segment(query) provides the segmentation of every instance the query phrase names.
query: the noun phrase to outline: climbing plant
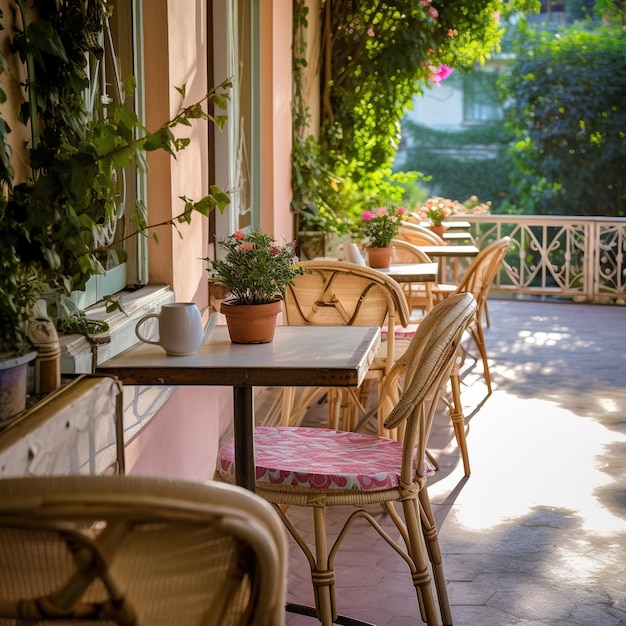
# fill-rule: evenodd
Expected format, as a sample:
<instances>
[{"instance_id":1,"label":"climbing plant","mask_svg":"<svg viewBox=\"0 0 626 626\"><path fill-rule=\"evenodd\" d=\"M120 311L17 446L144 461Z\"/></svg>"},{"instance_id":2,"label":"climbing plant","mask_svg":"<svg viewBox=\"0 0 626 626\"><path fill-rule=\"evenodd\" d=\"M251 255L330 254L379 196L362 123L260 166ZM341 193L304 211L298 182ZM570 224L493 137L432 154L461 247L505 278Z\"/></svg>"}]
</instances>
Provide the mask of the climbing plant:
<instances>
[{"instance_id":1,"label":"climbing plant","mask_svg":"<svg viewBox=\"0 0 626 626\"><path fill-rule=\"evenodd\" d=\"M25 72L13 71L10 76L26 75L20 86L24 97L18 121L29 127L31 137L24 154L28 167L27 179L15 181L11 153L7 139L9 129L5 122L0 122L0 207L0 352L11 349L23 339L22 324L37 295L48 289L58 289L68 294L75 289L81 289L92 275L103 272L93 234L115 217L118 173L129 165L145 169L145 152L161 149L174 156L188 145L189 139L175 137L174 130L181 125L190 126L194 120L203 119L221 126L226 117L207 113L208 103L225 109L230 83L226 81L191 105L183 105L186 93L184 86L178 88L182 104L175 116L152 132L147 129L132 110L122 104L110 104L104 116L89 116L86 107L86 94L90 83L88 59L101 59L103 52L99 39L111 9L106 0L31 0L17 0L19 20L8 35L13 67L23 64ZM216 207L223 209L229 202L228 196L216 187L211 187L206 197L196 201L183 197L180 215L166 222L173 226L191 221L193 213L207 215ZM138 233L148 233L145 207L139 203L132 210L131 219ZM2 59L0 72L7 70L8 60ZM7 95L1 92L0 103Z\"/></svg>"},{"instance_id":2,"label":"climbing plant","mask_svg":"<svg viewBox=\"0 0 626 626\"><path fill-rule=\"evenodd\" d=\"M318 158L337 190L325 200L339 207L353 203L340 201L343 190L362 204L378 202L396 189L390 167L400 138L400 120L413 98L426 84L439 83L453 69L461 71L485 60L490 52L497 50L503 31L500 19L515 11L537 11L540 5L536 0L380 0L324 0L321 5L321 31L319 65L321 74L319 152ZM301 6L296 18L296 28L303 28L307 23ZM298 193L299 198L307 197L307 183L319 186L319 181L305 180L305 188ZM307 109L296 91L296 108ZM294 162L303 161L302 156L296 148ZM294 48L295 56L302 55L302 49ZM303 65L297 65L297 71L303 72ZM301 145L307 146L302 136Z\"/></svg>"}]
</instances>

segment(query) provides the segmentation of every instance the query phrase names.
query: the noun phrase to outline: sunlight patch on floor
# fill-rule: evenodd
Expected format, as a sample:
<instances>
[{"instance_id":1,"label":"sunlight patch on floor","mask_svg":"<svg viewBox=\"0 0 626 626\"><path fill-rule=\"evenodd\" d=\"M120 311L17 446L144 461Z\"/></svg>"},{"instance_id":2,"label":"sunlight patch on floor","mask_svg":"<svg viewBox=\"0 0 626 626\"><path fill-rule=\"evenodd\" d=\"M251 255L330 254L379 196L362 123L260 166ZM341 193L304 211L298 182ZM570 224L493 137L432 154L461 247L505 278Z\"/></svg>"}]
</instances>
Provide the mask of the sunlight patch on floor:
<instances>
[{"instance_id":1,"label":"sunlight patch on floor","mask_svg":"<svg viewBox=\"0 0 626 626\"><path fill-rule=\"evenodd\" d=\"M614 479L602 471L604 449L607 444L626 441L626 437L609 430L593 419L580 417L550 402L536 399L522 399L497 390L489 399L490 409L472 421L468 442L473 474L459 492L453 504L453 509L458 522L470 529L486 529L506 520L525 517L536 506L563 508L580 518L584 529L601 533L626 531L626 521L612 515L595 495L598 489L612 483ZM437 491L451 492L459 475L454 473L437 483ZM480 480L472 479L479 474Z\"/></svg>"}]
</instances>

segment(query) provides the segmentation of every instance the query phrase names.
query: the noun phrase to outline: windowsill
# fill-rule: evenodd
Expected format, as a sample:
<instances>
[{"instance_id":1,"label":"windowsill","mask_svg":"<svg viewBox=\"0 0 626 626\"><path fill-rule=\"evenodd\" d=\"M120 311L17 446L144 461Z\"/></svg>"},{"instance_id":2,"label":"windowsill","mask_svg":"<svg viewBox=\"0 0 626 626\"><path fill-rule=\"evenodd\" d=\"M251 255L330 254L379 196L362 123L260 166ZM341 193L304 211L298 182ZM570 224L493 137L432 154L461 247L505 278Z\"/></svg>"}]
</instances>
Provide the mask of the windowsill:
<instances>
[{"instance_id":1,"label":"windowsill","mask_svg":"<svg viewBox=\"0 0 626 626\"><path fill-rule=\"evenodd\" d=\"M110 331L103 335L104 342L92 346L83 335L65 335L60 337L61 353L61 370L63 374L92 373L94 364L94 355L97 365L115 356L139 341L135 334L135 327L139 319L145 315L157 312L162 304L175 301L174 291L167 285L150 285L134 290L126 290L119 293L125 313L118 311L107 313L105 303L101 302L84 310L88 318L108 322Z\"/></svg>"}]
</instances>

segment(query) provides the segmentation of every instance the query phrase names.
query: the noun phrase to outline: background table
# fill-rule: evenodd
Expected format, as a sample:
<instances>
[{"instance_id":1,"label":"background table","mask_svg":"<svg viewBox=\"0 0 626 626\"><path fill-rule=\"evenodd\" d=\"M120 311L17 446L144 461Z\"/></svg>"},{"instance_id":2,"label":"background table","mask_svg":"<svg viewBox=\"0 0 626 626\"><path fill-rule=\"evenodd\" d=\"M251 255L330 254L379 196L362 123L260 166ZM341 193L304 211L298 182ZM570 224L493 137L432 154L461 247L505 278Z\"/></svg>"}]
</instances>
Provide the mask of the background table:
<instances>
[{"instance_id":1,"label":"background table","mask_svg":"<svg viewBox=\"0 0 626 626\"><path fill-rule=\"evenodd\" d=\"M452 259L465 258L473 258L478 255L479 251L478 247L472 244L460 245L446 244L448 245L422 245L416 246L430 257L440 259L439 266L439 282L445 282L446 260L452 258ZM457 275L454 280L458 280Z\"/></svg>"},{"instance_id":2,"label":"background table","mask_svg":"<svg viewBox=\"0 0 626 626\"><path fill-rule=\"evenodd\" d=\"M408 283L419 282L435 282L437 279L438 263L429 263L397 264L393 263L389 268L377 268L378 270L392 278L399 283L410 282Z\"/></svg>"},{"instance_id":3,"label":"background table","mask_svg":"<svg viewBox=\"0 0 626 626\"><path fill-rule=\"evenodd\" d=\"M226 326L217 326L206 343L192 356L176 357L168 356L162 348L155 345L140 343L99 366L97 372L116 376L126 385L189 385L232 386L234 403L235 470L237 484L254 491L255 483L253 386L360 386L380 346L380 327L311 327L277 326L274 342L266 344L239 345L231 343Z\"/></svg>"}]
</instances>

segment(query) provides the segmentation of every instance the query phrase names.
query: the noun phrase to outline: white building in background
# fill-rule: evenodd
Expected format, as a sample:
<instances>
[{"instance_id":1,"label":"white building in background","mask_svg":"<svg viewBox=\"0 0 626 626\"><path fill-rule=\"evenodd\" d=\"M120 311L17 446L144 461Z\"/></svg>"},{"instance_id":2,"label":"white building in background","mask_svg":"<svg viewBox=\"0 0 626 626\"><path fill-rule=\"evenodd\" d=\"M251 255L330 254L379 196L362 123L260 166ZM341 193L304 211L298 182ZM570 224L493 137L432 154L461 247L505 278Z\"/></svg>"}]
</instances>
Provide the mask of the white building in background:
<instances>
[{"instance_id":1,"label":"white building in background","mask_svg":"<svg viewBox=\"0 0 626 626\"><path fill-rule=\"evenodd\" d=\"M502 73L513 56L512 54L495 55L482 66L478 66L470 73L455 72L438 86L425 89L422 95L414 96L413 109L406 112L404 120L427 127L433 130L456 132L502 119L503 111L493 87L493 77L487 74ZM402 168L410 151L415 148L409 134L403 132L396 158L396 167ZM469 149L475 154L479 152L490 157L493 153L488 147L475 147Z\"/></svg>"}]
</instances>

